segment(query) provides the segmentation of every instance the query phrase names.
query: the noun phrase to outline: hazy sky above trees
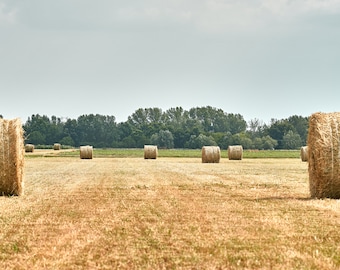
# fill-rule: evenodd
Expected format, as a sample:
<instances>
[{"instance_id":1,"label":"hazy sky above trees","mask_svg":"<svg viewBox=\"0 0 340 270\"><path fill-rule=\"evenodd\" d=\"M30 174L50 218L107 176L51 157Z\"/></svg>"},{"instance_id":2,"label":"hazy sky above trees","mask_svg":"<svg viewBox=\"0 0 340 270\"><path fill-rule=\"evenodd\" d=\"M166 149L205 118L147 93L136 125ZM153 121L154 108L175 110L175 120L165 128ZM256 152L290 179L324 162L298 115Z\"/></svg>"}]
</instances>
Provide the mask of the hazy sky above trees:
<instances>
[{"instance_id":1,"label":"hazy sky above trees","mask_svg":"<svg viewBox=\"0 0 340 270\"><path fill-rule=\"evenodd\" d=\"M118 122L126 121L128 116L139 108L158 107L164 110L181 105L185 110L199 106L210 106L223 109L227 113L241 113L247 121L256 118L268 122L272 118L280 119L295 115L307 116L317 111L329 112L340 111L340 0L137 0L133 1L97 0L0 0L0 113L6 118L21 117L24 122L33 113L75 118L83 114L96 113L116 116Z\"/></svg>"}]
</instances>

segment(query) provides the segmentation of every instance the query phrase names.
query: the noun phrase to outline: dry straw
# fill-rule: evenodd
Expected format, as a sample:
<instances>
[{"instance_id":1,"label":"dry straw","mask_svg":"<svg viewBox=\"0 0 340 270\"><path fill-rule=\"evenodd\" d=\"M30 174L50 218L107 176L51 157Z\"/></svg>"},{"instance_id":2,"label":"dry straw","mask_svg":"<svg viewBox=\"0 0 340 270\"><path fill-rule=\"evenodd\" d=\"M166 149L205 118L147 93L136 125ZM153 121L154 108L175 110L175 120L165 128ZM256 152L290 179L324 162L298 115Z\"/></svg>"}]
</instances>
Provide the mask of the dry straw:
<instances>
[{"instance_id":1,"label":"dry straw","mask_svg":"<svg viewBox=\"0 0 340 270\"><path fill-rule=\"evenodd\" d=\"M17 119L10 120L0 119L0 195L22 195L24 186L23 176L24 172L24 145L23 130L21 120L17 118Z\"/></svg>"},{"instance_id":2,"label":"dry straw","mask_svg":"<svg viewBox=\"0 0 340 270\"><path fill-rule=\"evenodd\" d=\"M88 146L80 146L80 158L83 159L92 159L93 157L93 146L92 146L86 145Z\"/></svg>"},{"instance_id":3,"label":"dry straw","mask_svg":"<svg viewBox=\"0 0 340 270\"><path fill-rule=\"evenodd\" d=\"M308 161L308 146L303 146L302 148L301 146L300 153L301 161L306 162Z\"/></svg>"},{"instance_id":4,"label":"dry straw","mask_svg":"<svg viewBox=\"0 0 340 270\"><path fill-rule=\"evenodd\" d=\"M34 152L34 145L32 144L26 144L25 147L25 152Z\"/></svg>"},{"instance_id":5,"label":"dry straw","mask_svg":"<svg viewBox=\"0 0 340 270\"><path fill-rule=\"evenodd\" d=\"M242 145L235 145L233 146L229 146L228 149L228 156L229 160L242 160L243 154L243 149Z\"/></svg>"},{"instance_id":6,"label":"dry straw","mask_svg":"<svg viewBox=\"0 0 340 270\"><path fill-rule=\"evenodd\" d=\"M218 146L203 146L202 149L202 163L219 163L220 161L221 155L220 151L220 147Z\"/></svg>"},{"instance_id":7,"label":"dry straw","mask_svg":"<svg viewBox=\"0 0 340 270\"><path fill-rule=\"evenodd\" d=\"M53 147L54 150L60 150L61 148L61 144L57 143L55 143Z\"/></svg>"},{"instance_id":8,"label":"dry straw","mask_svg":"<svg viewBox=\"0 0 340 270\"><path fill-rule=\"evenodd\" d=\"M144 159L156 159L158 155L158 149L156 145L144 145Z\"/></svg>"},{"instance_id":9,"label":"dry straw","mask_svg":"<svg viewBox=\"0 0 340 270\"><path fill-rule=\"evenodd\" d=\"M340 136L340 113L319 113L311 114L309 121L308 144L308 160L309 182L310 193L312 198L332 198L336 199L340 198L340 142L339 144Z\"/></svg>"}]
</instances>

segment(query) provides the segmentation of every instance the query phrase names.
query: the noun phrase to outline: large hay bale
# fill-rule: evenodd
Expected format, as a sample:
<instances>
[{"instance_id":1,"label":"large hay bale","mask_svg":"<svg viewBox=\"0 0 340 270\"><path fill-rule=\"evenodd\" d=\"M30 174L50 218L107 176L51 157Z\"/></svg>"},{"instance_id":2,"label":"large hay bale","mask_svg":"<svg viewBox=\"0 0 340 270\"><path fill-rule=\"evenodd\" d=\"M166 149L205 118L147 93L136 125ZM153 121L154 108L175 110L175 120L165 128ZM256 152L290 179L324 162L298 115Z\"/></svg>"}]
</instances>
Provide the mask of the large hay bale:
<instances>
[{"instance_id":1,"label":"large hay bale","mask_svg":"<svg viewBox=\"0 0 340 270\"><path fill-rule=\"evenodd\" d=\"M308 146L303 146L302 148L301 146L300 153L301 161L306 162L308 161Z\"/></svg>"},{"instance_id":2,"label":"large hay bale","mask_svg":"<svg viewBox=\"0 0 340 270\"><path fill-rule=\"evenodd\" d=\"M243 154L243 149L242 145L236 145L232 146L228 146L228 156L229 160L242 160Z\"/></svg>"},{"instance_id":3,"label":"large hay bale","mask_svg":"<svg viewBox=\"0 0 340 270\"><path fill-rule=\"evenodd\" d=\"M218 146L203 146L202 149L202 163L219 163L220 161L221 155L220 151L220 147Z\"/></svg>"},{"instance_id":4,"label":"large hay bale","mask_svg":"<svg viewBox=\"0 0 340 270\"><path fill-rule=\"evenodd\" d=\"M23 179L24 169L24 143L23 130L21 121L19 118L11 120L0 119L0 195L22 195L24 190L24 183Z\"/></svg>"},{"instance_id":5,"label":"large hay bale","mask_svg":"<svg viewBox=\"0 0 340 270\"><path fill-rule=\"evenodd\" d=\"M340 198L340 120L340 113L319 113L311 114L309 121L308 144L308 161L309 183L310 193L312 198L332 198L336 199Z\"/></svg>"},{"instance_id":6,"label":"large hay bale","mask_svg":"<svg viewBox=\"0 0 340 270\"><path fill-rule=\"evenodd\" d=\"M25 152L34 152L34 145L32 144L26 144L25 147Z\"/></svg>"},{"instance_id":7,"label":"large hay bale","mask_svg":"<svg viewBox=\"0 0 340 270\"><path fill-rule=\"evenodd\" d=\"M53 147L54 150L60 150L61 148L61 144L59 143L55 143Z\"/></svg>"},{"instance_id":8,"label":"large hay bale","mask_svg":"<svg viewBox=\"0 0 340 270\"><path fill-rule=\"evenodd\" d=\"M80 146L80 158L83 159L92 159L93 157L93 146L85 145L87 146Z\"/></svg>"},{"instance_id":9,"label":"large hay bale","mask_svg":"<svg viewBox=\"0 0 340 270\"><path fill-rule=\"evenodd\" d=\"M158 147L154 145L144 145L144 159L156 159L158 155Z\"/></svg>"}]
</instances>

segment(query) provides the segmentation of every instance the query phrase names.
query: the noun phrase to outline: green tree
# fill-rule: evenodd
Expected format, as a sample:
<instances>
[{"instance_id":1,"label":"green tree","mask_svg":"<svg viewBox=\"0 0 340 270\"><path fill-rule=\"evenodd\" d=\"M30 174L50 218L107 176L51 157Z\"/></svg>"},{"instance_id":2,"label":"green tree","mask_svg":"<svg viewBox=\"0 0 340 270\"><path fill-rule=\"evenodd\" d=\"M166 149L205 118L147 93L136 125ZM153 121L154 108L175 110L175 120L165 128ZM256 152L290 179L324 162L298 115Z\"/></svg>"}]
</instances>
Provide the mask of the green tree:
<instances>
[{"instance_id":1,"label":"green tree","mask_svg":"<svg viewBox=\"0 0 340 270\"><path fill-rule=\"evenodd\" d=\"M50 120L49 123L48 129L46 135L46 140L47 144L53 144L56 142L60 142L61 138L63 137L63 133L64 125L61 120L61 118L57 118L57 117L53 115Z\"/></svg>"},{"instance_id":2,"label":"green tree","mask_svg":"<svg viewBox=\"0 0 340 270\"><path fill-rule=\"evenodd\" d=\"M191 136L189 132L187 132L185 128L177 128L179 129L175 129L172 132L174 139L174 148L184 148L186 143L190 138L190 136Z\"/></svg>"},{"instance_id":3,"label":"green tree","mask_svg":"<svg viewBox=\"0 0 340 270\"><path fill-rule=\"evenodd\" d=\"M233 134L232 136L231 132L226 132L223 137L223 140L219 142L219 146L224 149L227 149L229 145L233 145L234 143L233 138Z\"/></svg>"},{"instance_id":4,"label":"green tree","mask_svg":"<svg viewBox=\"0 0 340 270\"><path fill-rule=\"evenodd\" d=\"M193 131L193 129L195 129L194 134L199 133L197 130L201 129L195 126L196 122L195 121L191 121L191 123L187 125L187 120L189 123L188 112L186 111L181 107L177 107L175 108L171 108L164 113L164 128L169 130L173 135L174 141L174 147L177 148L184 148L185 143L190 139L191 134Z\"/></svg>"},{"instance_id":5,"label":"green tree","mask_svg":"<svg viewBox=\"0 0 340 270\"><path fill-rule=\"evenodd\" d=\"M268 150L275 149L275 148L278 144L278 142L274 139L269 136L269 135L262 137L262 147L264 150Z\"/></svg>"},{"instance_id":6,"label":"green tree","mask_svg":"<svg viewBox=\"0 0 340 270\"><path fill-rule=\"evenodd\" d=\"M117 135L118 137L113 147L124 148L132 148L136 147L135 142L131 136L133 127L129 122L122 122L117 124Z\"/></svg>"},{"instance_id":7,"label":"green tree","mask_svg":"<svg viewBox=\"0 0 340 270\"><path fill-rule=\"evenodd\" d=\"M241 132L241 133L234 134L232 137L233 144L238 145L242 145L244 149L249 149L253 148L253 143L251 139L249 138L245 132Z\"/></svg>"},{"instance_id":8,"label":"green tree","mask_svg":"<svg viewBox=\"0 0 340 270\"><path fill-rule=\"evenodd\" d=\"M128 117L128 123L134 127L135 128L142 131L145 136L149 137L153 134L159 132L164 126L164 119L162 111L160 108L147 108L143 109L139 108L141 109L136 110L132 115Z\"/></svg>"},{"instance_id":9,"label":"green tree","mask_svg":"<svg viewBox=\"0 0 340 270\"><path fill-rule=\"evenodd\" d=\"M217 144L214 140L212 136L207 136L203 134L199 134L198 136L194 135L193 134L188 142L187 141L186 148L197 149L199 149L203 147L204 146L216 146Z\"/></svg>"},{"instance_id":10,"label":"green tree","mask_svg":"<svg viewBox=\"0 0 340 270\"><path fill-rule=\"evenodd\" d=\"M266 126L263 122L263 121L256 118L255 118L248 121L247 126L247 133L249 133L251 138L254 140L256 138L261 138L263 135L264 131L266 127Z\"/></svg>"},{"instance_id":11,"label":"green tree","mask_svg":"<svg viewBox=\"0 0 340 270\"><path fill-rule=\"evenodd\" d=\"M222 132L213 132L215 133L211 133L211 137L212 136L214 140L221 149L227 148L225 138L226 133Z\"/></svg>"},{"instance_id":12,"label":"green tree","mask_svg":"<svg viewBox=\"0 0 340 270\"><path fill-rule=\"evenodd\" d=\"M167 126L171 126L175 128L180 128L184 124L186 116L185 113L184 109L181 107L177 107L175 108L171 108L167 110L164 114L164 121Z\"/></svg>"},{"instance_id":13,"label":"green tree","mask_svg":"<svg viewBox=\"0 0 340 270\"><path fill-rule=\"evenodd\" d=\"M227 114L228 127L228 131L232 133L233 134L242 133L240 132L245 132L247 127L247 124L242 115L238 114Z\"/></svg>"},{"instance_id":14,"label":"green tree","mask_svg":"<svg viewBox=\"0 0 340 270\"><path fill-rule=\"evenodd\" d=\"M295 133L291 130L289 130L283 137L283 147L286 149L297 149L301 147L302 145L301 138L299 134L297 133Z\"/></svg>"},{"instance_id":15,"label":"green tree","mask_svg":"<svg viewBox=\"0 0 340 270\"><path fill-rule=\"evenodd\" d=\"M253 140L254 149L260 149L258 150L264 149L263 144L263 139L258 137L254 139Z\"/></svg>"},{"instance_id":16,"label":"green tree","mask_svg":"<svg viewBox=\"0 0 340 270\"><path fill-rule=\"evenodd\" d=\"M279 149L284 149L283 141L283 137L289 130L293 130L291 131L295 132L295 130L294 126L285 119L283 120L276 120L272 119L270 127L267 130L267 135L276 140L278 144L277 147Z\"/></svg>"},{"instance_id":17,"label":"green tree","mask_svg":"<svg viewBox=\"0 0 340 270\"><path fill-rule=\"evenodd\" d=\"M189 115L190 119L195 120L199 124L203 131L204 132L212 132L214 129L214 120L215 108L210 107L212 106L209 106L205 107L199 107L191 108L189 111Z\"/></svg>"},{"instance_id":18,"label":"green tree","mask_svg":"<svg viewBox=\"0 0 340 270\"><path fill-rule=\"evenodd\" d=\"M45 135L40 132L41 131L36 130L31 132L30 132L28 136L27 135L26 143L37 145L45 145L46 143L46 139Z\"/></svg>"},{"instance_id":19,"label":"green tree","mask_svg":"<svg viewBox=\"0 0 340 270\"><path fill-rule=\"evenodd\" d=\"M204 132L230 132L234 134L245 131L247 126L247 124L242 115L238 114L226 113L223 110L214 108L210 106L205 107L199 107L193 108L189 110L189 118L193 120L197 120L197 121L201 126Z\"/></svg>"},{"instance_id":20,"label":"green tree","mask_svg":"<svg viewBox=\"0 0 340 270\"><path fill-rule=\"evenodd\" d=\"M309 118L295 115L288 117L288 121L294 128L294 129L301 139L301 145L306 145L307 138L308 134Z\"/></svg>"},{"instance_id":21,"label":"green tree","mask_svg":"<svg viewBox=\"0 0 340 270\"><path fill-rule=\"evenodd\" d=\"M107 116L96 114L97 115L91 114L87 115L83 115L78 117L77 122L77 127L76 131L78 135L79 145L92 145L99 148L106 147L112 147L116 138L118 138L118 132L116 127L115 118L114 116Z\"/></svg>"},{"instance_id":22,"label":"green tree","mask_svg":"<svg viewBox=\"0 0 340 270\"><path fill-rule=\"evenodd\" d=\"M71 138L73 142L72 146L80 146L79 140L79 136L77 130L77 120L73 119L67 119L64 125L64 127L63 131L64 137L62 138L69 137ZM68 140L69 143L72 141Z\"/></svg>"},{"instance_id":23,"label":"green tree","mask_svg":"<svg viewBox=\"0 0 340 270\"><path fill-rule=\"evenodd\" d=\"M38 114L34 115L34 113L26 122L23 126L27 138L26 143L33 143L31 139L37 140L36 138L40 138L40 144L48 144L50 145L60 140L62 135L62 129L63 129L61 121L54 117L53 118L54 122L52 121L45 115L42 116ZM38 133L32 134L34 132L39 132L41 136L37 137ZM34 144L38 144L37 142Z\"/></svg>"},{"instance_id":24,"label":"green tree","mask_svg":"<svg viewBox=\"0 0 340 270\"><path fill-rule=\"evenodd\" d=\"M74 146L75 144L71 136L66 136L64 137L59 141L61 144L62 145Z\"/></svg>"},{"instance_id":25,"label":"green tree","mask_svg":"<svg viewBox=\"0 0 340 270\"><path fill-rule=\"evenodd\" d=\"M172 133L168 130L160 130L159 133L156 133L151 136L151 143L156 145L160 148L165 148L170 149L174 147L174 139Z\"/></svg>"},{"instance_id":26,"label":"green tree","mask_svg":"<svg viewBox=\"0 0 340 270\"><path fill-rule=\"evenodd\" d=\"M133 139L135 143L135 147L140 148L144 147L145 144L150 144L150 141L141 130L137 129L136 129L134 130L133 131L131 135L130 135L132 139Z\"/></svg>"}]
</instances>

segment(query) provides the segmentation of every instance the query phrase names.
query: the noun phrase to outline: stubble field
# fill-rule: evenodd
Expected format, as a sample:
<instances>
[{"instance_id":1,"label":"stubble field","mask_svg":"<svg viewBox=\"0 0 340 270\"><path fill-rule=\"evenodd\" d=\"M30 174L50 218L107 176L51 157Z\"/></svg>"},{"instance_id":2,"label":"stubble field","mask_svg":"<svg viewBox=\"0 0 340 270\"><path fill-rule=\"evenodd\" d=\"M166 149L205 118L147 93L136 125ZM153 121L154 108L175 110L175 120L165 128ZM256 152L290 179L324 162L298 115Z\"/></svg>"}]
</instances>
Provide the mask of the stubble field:
<instances>
[{"instance_id":1,"label":"stubble field","mask_svg":"<svg viewBox=\"0 0 340 270\"><path fill-rule=\"evenodd\" d=\"M25 195L18 197L0 197L0 269L243 269L338 269L340 265L340 200L317 200L309 198L307 164L296 158L278 159L244 159L240 161L231 161L223 157L219 164L202 164L200 158L159 158L155 160L145 160L141 158L95 158L91 160L83 160L76 157L48 157L38 156L25 159Z\"/></svg>"}]
</instances>

